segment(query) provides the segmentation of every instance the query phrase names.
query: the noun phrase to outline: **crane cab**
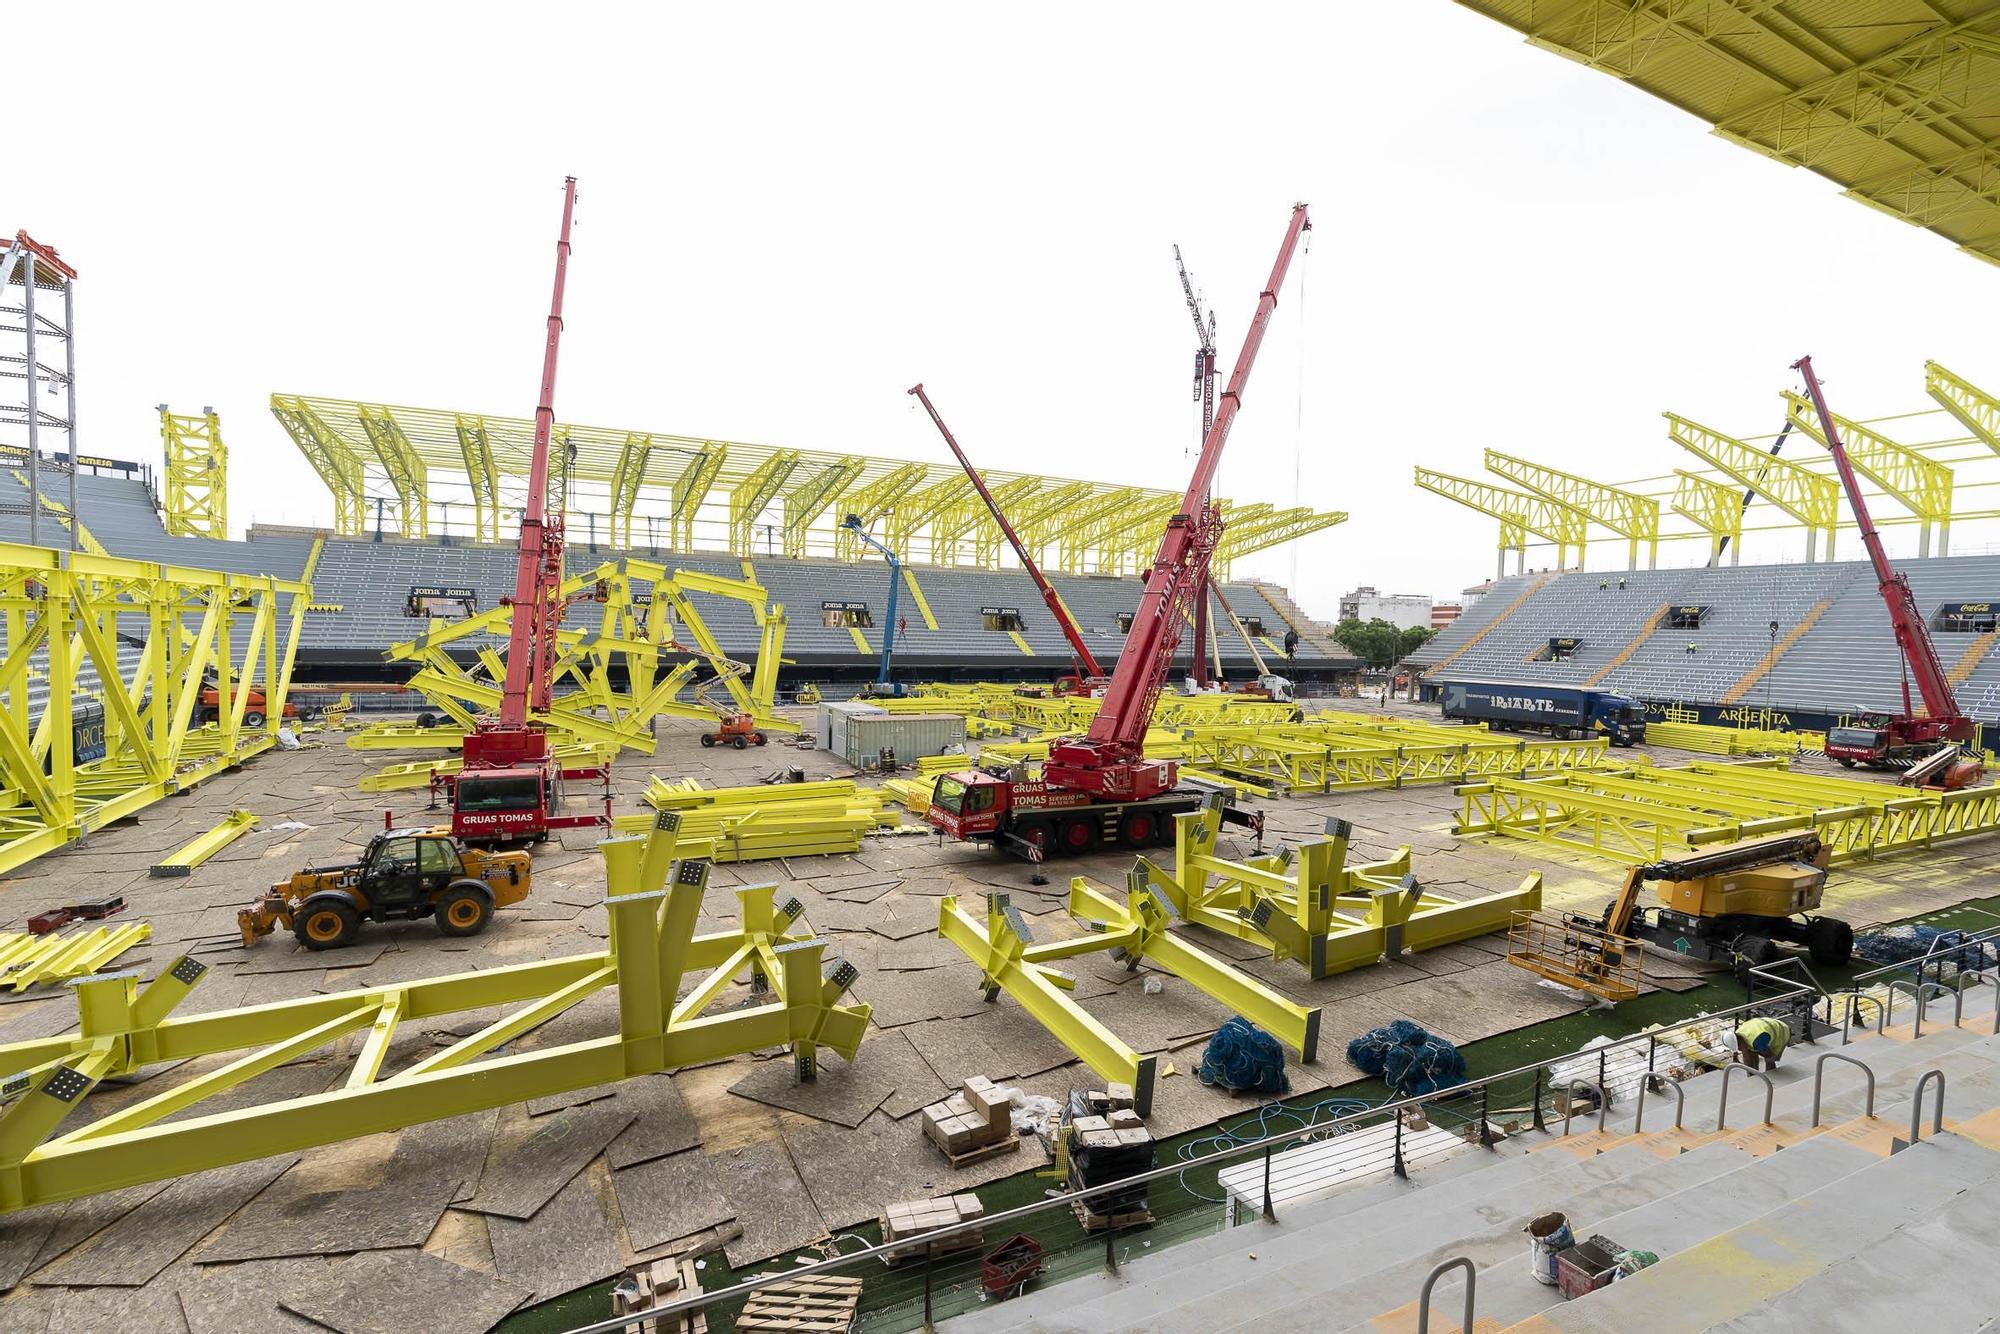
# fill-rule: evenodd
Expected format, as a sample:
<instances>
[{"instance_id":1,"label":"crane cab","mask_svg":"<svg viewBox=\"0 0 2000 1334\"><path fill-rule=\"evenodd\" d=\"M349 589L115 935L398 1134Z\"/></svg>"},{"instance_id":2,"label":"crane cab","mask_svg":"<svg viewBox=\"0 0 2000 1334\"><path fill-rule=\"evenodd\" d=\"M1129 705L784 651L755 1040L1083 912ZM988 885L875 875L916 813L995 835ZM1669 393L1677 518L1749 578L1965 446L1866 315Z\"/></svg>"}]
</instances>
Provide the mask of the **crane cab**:
<instances>
[{"instance_id":1,"label":"crane cab","mask_svg":"<svg viewBox=\"0 0 2000 1334\"><path fill-rule=\"evenodd\" d=\"M554 790L556 770L551 767L514 767L474 770L460 773L452 785L452 834L466 842L483 844L546 838L550 813L559 803L559 794Z\"/></svg>"},{"instance_id":2,"label":"crane cab","mask_svg":"<svg viewBox=\"0 0 2000 1334\"><path fill-rule=\"evenodd\" d=\"M977 839L995 834L1009 808L1009 783L995 776L974 769L944 774L937 779L926 818L928 824L958 840Z\"/></svg>"}]
</instances>

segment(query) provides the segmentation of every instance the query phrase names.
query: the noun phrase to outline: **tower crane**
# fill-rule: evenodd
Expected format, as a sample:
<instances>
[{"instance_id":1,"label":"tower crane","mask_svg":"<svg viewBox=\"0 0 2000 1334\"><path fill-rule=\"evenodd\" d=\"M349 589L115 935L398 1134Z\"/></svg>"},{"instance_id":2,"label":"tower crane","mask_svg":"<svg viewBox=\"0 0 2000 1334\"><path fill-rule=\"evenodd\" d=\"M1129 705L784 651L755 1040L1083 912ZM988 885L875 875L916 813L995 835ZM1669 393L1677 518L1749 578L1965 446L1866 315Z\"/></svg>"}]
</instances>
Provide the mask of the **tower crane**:
<instances>
[{"instance_id":1,"label":"tower crane","mask_svg":"<svg viewBox=\"0 0 2000 1334\"><path fill-rule=\"evenodd\" d=\"M529 483L521 520L506 669L499 714L480 718L462 742L462 772L446 778L451 790L454 835L475 844L546 838L549 829L609 824L609 766L563 769L555 759L546 727L534 718L550 708L559 628L567 605L563 597L564 514L560 503L548 506L549 454L553 422L553 405L577 180L565 179L563 209L530 464ZM557 815L564 779L596 779L604 785L604 814Z\"/></svg>"},{"instance_id":2,"label":"tower crane","mask_svg":"<svg viewBox=\"0 0 2000 1334\"><path fill-rule=\"evenodd\" d=\"M1179 788L1176 762L1146 757L1143 742L1176 650L1189 603L1201 589L1224 525L1218 508L1209 498L1221 458L1290 263L1310 220L1304 203L1293 209L1279 252L1177 512L1169 519L1122 650L1098 711L1085 735L1055 741L1039 781L976 770L940 775L928 813L928 823L957 839L993 841L1038 861L1045 851L1085 852L1107 840L1138 849L1174 837L1173 815L1197 808L1203 794ZM1232 824L1261 829L1262 815L1226 806L1223 817Z\"/></svg>"},{"instance_id":3,"label":"tower crane","mask_svg":"<svg viewBox=\"0 0 2000 1334\"><path fill-rule=\"evenodd\" d=\"M1983 763L1962 751L1975 741L1976 724L1958 708L1947 673L1931 640L1906 576L1890 565L1808 355L1792 365L1801 373L1875 572L1903 663L1902 712L1879 727L1836 727L1827 733L1825 753L1847 767L1910 768L1910 778L1947 788L1963 787L1983 777ZM1916 715L1909 690L1913 674L1925 709L1924 717Z\"/></svg>"},{"instance_id":4,"label":"tower crane","mask_svg":"<svg viewBox=\"0 0 2000 1334\"><path fill-rule=\"evenodd\" d=\"M1214 388L1216 372L1216 317L1212 311L1206 311L1186 269L1179 245L1173 247L1177 270L1187 308L1194 324L1197 340L1193 377L1194 399L1202 405L1201 438L1205 441L1214 421ZM1210 634L1207 580L1205 576L1194 600L1193 675L1198 688L1209 685L1208 644Z\"/></svg>"},{"instance_id":5,"label":"tower crane","mask_svg":"<svg viewBox=\"0 0 2000 1334\"><path fill-rule=\"evenodd\" d=\"M1023 541L999 507L980 473L975 469L919 383L907 391L920 401L992 514L997 524L1039 591L1050 613L1062 630L1073 655L1074 675L1057 681L1058 694L1091 694L1100 692L1107 683L1106 674L1091 651L1056 590L1044 575Z\"/></svg>"}]
</instances>

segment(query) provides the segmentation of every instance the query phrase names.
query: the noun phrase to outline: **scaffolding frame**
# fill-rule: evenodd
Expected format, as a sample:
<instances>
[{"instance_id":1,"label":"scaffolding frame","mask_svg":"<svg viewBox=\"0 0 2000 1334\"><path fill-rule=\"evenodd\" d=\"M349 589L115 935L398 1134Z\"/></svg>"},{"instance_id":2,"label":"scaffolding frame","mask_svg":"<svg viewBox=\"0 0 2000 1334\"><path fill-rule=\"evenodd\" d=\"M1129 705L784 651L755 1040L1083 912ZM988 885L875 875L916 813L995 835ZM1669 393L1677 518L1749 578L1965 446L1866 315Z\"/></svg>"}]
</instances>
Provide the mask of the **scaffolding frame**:
<instances>
[{"instance_id":1,"label":"scaffolding frame","mask_svg":"<svg viewBox=\"0 0 2000 1334\"><path fill-rule=\"evenodd\" d=\"M9 382L9 392L0 393L0 426L23 430L26 450L18 461L25 463L29 498L28 521L30 545L41 545L43 433L56 433L68 449L52 453L67 469L69 523L59 525L68 531L67 546L74 551L81 544L78 527L74 320L77 271L60 258L57 249L35 241L25 230L17 231L0 258L0 333L10 337L0 354L0 378ZM60 368L43 361L43 342L60 342L64 361ZM41 401L61 391L63 414L50 413ZM50 313L50 298L60 294L60 320ZM11 392L18 381L19 399ZM18 335L18 354L11 339Z\"/></svg>"}]
</instances>

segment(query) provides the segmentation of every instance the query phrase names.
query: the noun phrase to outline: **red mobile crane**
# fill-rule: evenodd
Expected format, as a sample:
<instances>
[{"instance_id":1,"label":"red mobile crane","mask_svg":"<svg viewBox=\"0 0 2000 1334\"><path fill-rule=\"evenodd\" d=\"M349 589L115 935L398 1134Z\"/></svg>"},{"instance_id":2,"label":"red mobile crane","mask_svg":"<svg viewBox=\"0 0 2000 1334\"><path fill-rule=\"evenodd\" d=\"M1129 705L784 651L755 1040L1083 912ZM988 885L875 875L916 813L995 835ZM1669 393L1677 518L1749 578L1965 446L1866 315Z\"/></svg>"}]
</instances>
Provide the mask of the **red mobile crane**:
<instances>
[{"instance_id":1,"label":"red mobile crane","mask_svg":"<svg viewBox=\"0 0 2000 1334\"><path fill-rule=\"evenodd\" d=\"M521 520L512 618L501 706L497 718L481 718L462 743L463 771L445 779L452 793L452 833L466 842L544 841L550 828L609 825L609 767L562 769L551 752L549 733L529 715L549 710L559 627L567 604L562 596L564 519L562 505L547 506L548 458L552 432L554 395L576 181L567 177L526 501ZM605 785L603 814L557 815L563 779L597 779Z\"/></svg>"},{"instance_id":2,"label":"red mobile crane","mask_svg":"<svg viewBox=\"0 0 2000 1334\"><path fill-rule=\"evenodd\" d=\"M1192 601L1202 587L1222 526L1219 508L1209 498L1225 444L1292 257L1310 222L1305 204L1296 207L1179 509L1169 522L1099 711L1085 736L1055 742L1038 783L975 770L940 776L928 814L929 824L960 840L992 840L1038 860L1049 847L1079 853L1112 839L1127 847L1146 847L1173 836L1170 816L1199 806L1202 793L1177 790L1177 764L1144 756L1144 739ZM1230 823L1260 828L1260 815L1231 808L1224 812Z\"/></svg>"},{"instance_id":3,"label":"red mobile crane","mask_svg":"<svg viewBox=\"0 0 2000 1334\"><path fill-rule=\"evenodd\" d=\"M1879 727L1836 727L1827 734L1825 753L1848 768L1860 763L1872 768L1912 768L1910 776L1948 789L1966 786L1984 775L1983 763L1959 750L1975 740L1976 724L1959 710L1946 672L1930 638L1906 577L1889 563L1808 355L1792 365L1803 377L1872 564L1905 666L1902 713ZM1917 716L1911 703L1909 675L1914 674L1927 716Z\"/></svg>"},{"instance_id":4,"label":"red mobile crane","mask_svg":"<svg viewBox=\"0 0 2000 1334\"><path fill-rule=\"evenodd\" d=\"M1178 244L1173 247L1177 269L1185 300L1197 334L1197 347L1194 364L1194 399L1202 404L1201 438L1205 441L1214 421L1214 387L1216 372L1216 319L1213 311L1206 311L1187 271ZM1208 598L1209 586L1205 577L1194 599L1194 638L1191 646L1192 672L1197 687L1206 688L1211 682L1208 663L1210 627Z\"/></svg>"},{"instance_id":5,"label":"red mobile crane","mask_svg":"<svg viewBox=\"0 0 2000 1334\"><path fill-rule=\"evenodd\" d=\"M1051 615L1055 618L1070 646L1075 669L1074 676L1058 679L1057 694L1092 694L1101 692L1107 686L1107 675L1091 652L1057 592L1044 575L1021 539L996 502L979 472L975 469L919 383L907 391L921 402L988 508L1025 569L1036 585Z\"/></svg>"}]
</instances>

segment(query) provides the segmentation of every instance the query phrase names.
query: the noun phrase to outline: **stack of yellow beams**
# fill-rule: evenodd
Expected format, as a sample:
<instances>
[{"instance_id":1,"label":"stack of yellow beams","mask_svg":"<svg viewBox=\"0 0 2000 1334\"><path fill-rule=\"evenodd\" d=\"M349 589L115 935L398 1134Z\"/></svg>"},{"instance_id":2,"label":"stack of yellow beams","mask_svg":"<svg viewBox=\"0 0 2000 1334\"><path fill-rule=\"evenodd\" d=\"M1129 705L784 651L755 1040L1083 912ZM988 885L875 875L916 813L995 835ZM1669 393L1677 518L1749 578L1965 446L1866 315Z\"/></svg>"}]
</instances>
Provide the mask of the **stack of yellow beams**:
<instances>
[{"instance_id":1,"label":"stack of yellow beams","mask_svg":"<svg viewBox=\"0 0 2000 1334\"><path fill-rule=\"evenodd\" d=\"M1647 725L1647 741L1653 744L1714 755L1759 755L1824 751L1824 734L1819 732L1796 732L1675 722L1654 722Z\"/></svg>"},{"instance_id":2,"label":"stack of yellow beams","mask_svg":"<svg viewBox=\"0 0 2000 1334\"><path fill-rule=\"evenodd\" d=\"M692 779L670 781L654 776L644 799L657 809L676 811L681 817L678 846L686 856L729 862L857 852L865 836L874 829L899 827L901 818L882 789L861 788L849 780L704 789ZM648 815L616 816L613 824L622 833L643 834L653 823Z\"/></svg>"},{"instance_id":3,"label":"stack of yellow beams","mask_svg":"<svg viewBox=\"0 0 2000 1334\"><path fill-rule=\"evenodd\" d=\"M112 927L100 927L66 935L35 935L24 932L0 932L0 983L16 993L38 983L67 980L95 972L100 966L152 936L150 923L134 922Z\"/></svg>"}]
</instances>

